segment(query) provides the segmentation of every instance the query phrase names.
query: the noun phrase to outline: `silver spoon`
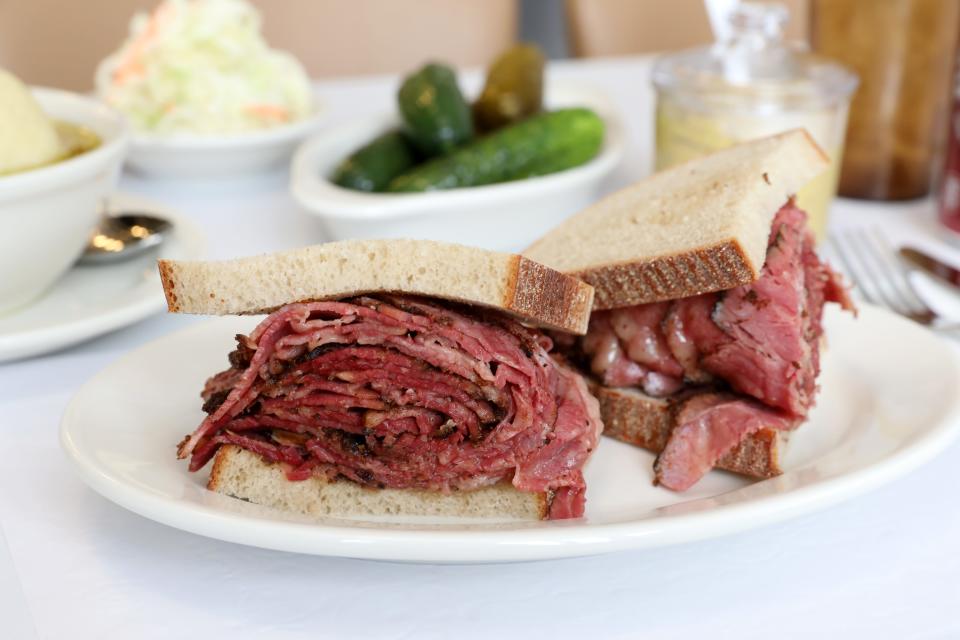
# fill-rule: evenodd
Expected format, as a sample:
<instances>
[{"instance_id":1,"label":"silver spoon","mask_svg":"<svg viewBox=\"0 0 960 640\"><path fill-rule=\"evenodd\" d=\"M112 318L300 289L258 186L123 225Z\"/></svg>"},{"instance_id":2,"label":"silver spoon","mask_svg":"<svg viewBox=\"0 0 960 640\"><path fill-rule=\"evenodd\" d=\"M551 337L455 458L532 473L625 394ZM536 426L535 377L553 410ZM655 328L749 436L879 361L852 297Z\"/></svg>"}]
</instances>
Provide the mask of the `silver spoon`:
<instances>
[{"instance_id":1,"label":"silver spoon","mask_svg":"<svg viewBox=\"0 0 960 640\"><path fill-rule=\"evenodd\" d=\"M172 226L168 220L137 212L130 212L111 215L104 215L77 263L90 265L111 263L129 259L161 244Z\"/></svg>"}]
</instances>

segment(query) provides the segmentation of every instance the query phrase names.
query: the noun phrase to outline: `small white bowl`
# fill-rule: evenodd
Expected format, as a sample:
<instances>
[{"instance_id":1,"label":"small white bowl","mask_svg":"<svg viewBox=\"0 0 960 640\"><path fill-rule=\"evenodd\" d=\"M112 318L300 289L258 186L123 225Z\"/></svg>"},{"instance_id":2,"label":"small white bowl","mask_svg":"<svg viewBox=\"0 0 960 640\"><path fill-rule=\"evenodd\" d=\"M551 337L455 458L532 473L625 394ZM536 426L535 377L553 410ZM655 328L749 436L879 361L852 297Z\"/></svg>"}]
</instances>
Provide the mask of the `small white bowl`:
<instances>
[{"instance_id":1,"label":"small white bowl","mask_svg":"<svg viewBox=\"0 0 960 640\"><path fill-rule=\"evenodd\" d=\"M48 166L0 177L0 313L26 304L46 291L75 261L85 246L100 217L100 202L114 189L128 142L129 134L125 121L120 114L92 98L54 89L32 88L32 92L45 112L53 119L87 127L97 133L102 142L97 148L74 157Z\"/></svg>"},{"instance_id":2,"label":"small white bowl","mask_svg":"<svg viewBox=\"0 0 960 640\"><path fill-rule=\"evenodd\" d=\"M291 191L302 207L322 221L329 236L334 239L357 238L420 238L459 242L496 250L521 250L566 218L599 198L604 180L618 165L623 153L623 130L615 110L604 94L580 87L550 85L547 92L547 106L551 109L570 106L584 106L592 109L605 121L605 140L600 153L586 164L550 175L504 183L415 194L373 194L345 189L330 182L329 178L338 164L351 153L399 122L397 114L388 113L366 118L323 132L302 145L294 156L291 173Z\"/></svg>"},{"instance_id":3,"label":"small white bowl","mask_svg":"<svg viewBox=\"0 0 960 640\"><path fill-rule=\"evenodd\" d=\"M275 168L287 162L298 145L316 130L321 122L320 109L315 102L314 110L306 118L286 124L261 130L224 134L179 133L171 134L156 134L140 131L132 127L131 144L126 163L130 169L147 176L178 179L216 179L243 176ZM99 64L95 73L95 84L99 93L109 86L109 78L116 63L113 56L109 56Z\"/></svg>"},{"instance_id":4,"label":"small white bowl","mask_svg":"<svg viewBox=\"0 0 960 640\"><path fill-rule=\"evenodd\" d=\"M145 175L167 178L190 179L225 178L252 174L278 167L287 162L298 145L316 130L321 120L319 113L315 111L311 115L298 121L262 130L230 134L207 135L203 134L184 134L166 135L139 133L133 133L127 164L132 170Z\"/></svg>"}]
</instances>

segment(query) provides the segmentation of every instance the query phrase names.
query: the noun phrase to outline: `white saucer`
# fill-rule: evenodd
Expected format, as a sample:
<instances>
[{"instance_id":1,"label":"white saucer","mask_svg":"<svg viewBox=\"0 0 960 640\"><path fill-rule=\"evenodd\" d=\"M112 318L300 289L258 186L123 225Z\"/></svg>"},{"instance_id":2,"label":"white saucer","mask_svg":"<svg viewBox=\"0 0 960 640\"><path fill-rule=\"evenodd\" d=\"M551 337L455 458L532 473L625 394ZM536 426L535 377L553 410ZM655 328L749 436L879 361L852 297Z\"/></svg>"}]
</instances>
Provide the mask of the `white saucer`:
<instances>
[{"instance_id":1,"label":"white saucer","mask_svg":"<svg viewBox=\"0 0 960 640\"><path fill-rule=\"evenodd\" d=\"M218 318L158 340L123 357L84 385L68 406L62 422L61 443L90 487L125 508L162 523L213 538L267 548L314 554L400 561L447 562L517 561L577 556L687 542L753 528L823 508L888 482L925 462L953 441L960 425L960 375L956 356L940 339L911 322L876 308L865 307L857 320L832 308L827 315L828 349L824 351L822 394L809 422L792 435L781 477L754 483L723 472L712 472L683 495L652 486L652 454L605 438L587 467L587 517L575 521L515 522L377 518L307 520L216 494L204 488L208 470L188 474L186 462L175 459L175 444L202 420L199 392L206 377L222 369L237 332L250 332L257 318Z\"/></svg>"},{"instance_id":2,"label":"white saucer","mask_svg":"<svg viewBox=\"0 0 960 640\"><path fill-rule=\"evenodd\" d=\"M144 199L124 194L116 194L110 198L111 210L141 210L173 221L174 229L169 238L157 249L125 262L96 266L75 266L42 297L24 308L0 316L0 362L33 356L57 350L132 324L164 309L165 302L156 266L157 257L180 259L195 259L200 257L205 247L204 235L196 224L160 205Z\"/></svg>"}]
</instances>

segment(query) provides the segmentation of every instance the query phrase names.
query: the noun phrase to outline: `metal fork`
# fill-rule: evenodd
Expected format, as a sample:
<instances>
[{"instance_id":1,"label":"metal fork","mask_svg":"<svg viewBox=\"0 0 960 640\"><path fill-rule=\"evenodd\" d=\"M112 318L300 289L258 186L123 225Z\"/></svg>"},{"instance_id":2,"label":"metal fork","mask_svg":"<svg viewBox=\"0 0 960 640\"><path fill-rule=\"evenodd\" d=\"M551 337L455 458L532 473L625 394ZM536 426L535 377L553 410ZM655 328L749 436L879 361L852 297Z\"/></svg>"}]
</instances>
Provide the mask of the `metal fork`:
<instances>
[{"instance_id":1,"label":"metal fork","mask_svg":"<svg viewBox=\"0 0 960 640\"><path fill-rule=\"evenodd\" d=\"M932 329L940 331L954 331L960 329L960 323L947 323L919 297L910 281L908 271L879 227L851 228L832 235L828 241L833 254L838 258L843 269L867 302L884 307Z\"/></svg>"}]
</instances>

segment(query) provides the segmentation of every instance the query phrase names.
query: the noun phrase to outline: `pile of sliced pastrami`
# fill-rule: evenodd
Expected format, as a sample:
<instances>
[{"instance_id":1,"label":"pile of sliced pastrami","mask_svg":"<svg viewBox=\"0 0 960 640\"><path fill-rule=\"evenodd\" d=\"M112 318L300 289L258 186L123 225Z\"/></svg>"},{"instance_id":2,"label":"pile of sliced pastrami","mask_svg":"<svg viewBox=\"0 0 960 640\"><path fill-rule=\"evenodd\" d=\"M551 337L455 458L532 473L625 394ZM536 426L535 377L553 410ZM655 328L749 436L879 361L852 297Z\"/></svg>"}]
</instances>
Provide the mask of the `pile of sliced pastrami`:
<instances>
[{"instance_id":1,"label":"pile of sliced pastrami","mask_svg":"<svg viewBox=\"0 0 960 640\"><path fill-rule=\"evenodd\" d=\"M582 467L597 444L602 427L596 400L590 396L581 377L550 358L550 339L501 316L483 316L415 298L383 295L336 302L291 303L268 316L249 336L237 336L238 347L230 356L231 367L209 379L202 394L207 418L179 447L179 457L189 457L192 472L204 467L222 444L230 443L256 453L266 461L285 464L288 480L297 481L319 474L331 479L345 478L369 487L410 488L444 491L468 490L508 480L521 491L546 492L551 496L549 518L582 517L585 488Z\"/></svg>"},{"instance_id":2,"label":"pile of sliced pastrami","mask_svg":"<svg viewBox=\"0 0 960 640\"><path fill-rule=\"evenodd\" d=\"M790 430L803 421L814 402L817 386L822 312L825 302L835 302L850 310L854 309L839 278L819 259L813 248L813 237L806 228L806 214L790 201L776 214L771 231L765 264L757 281L727 291L594 313L588 333L580 342L591 371L608 387L638 387L651 396L687 398L677 412L677 424L656 464L657 482L674 490L686 490L745 438L763 427ZM690 391L703 386L703 394Z\"/></svg>"}]
</instances>

